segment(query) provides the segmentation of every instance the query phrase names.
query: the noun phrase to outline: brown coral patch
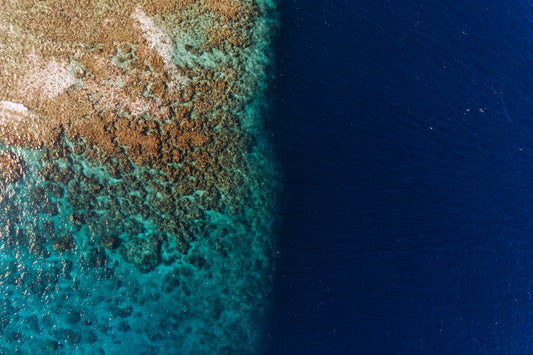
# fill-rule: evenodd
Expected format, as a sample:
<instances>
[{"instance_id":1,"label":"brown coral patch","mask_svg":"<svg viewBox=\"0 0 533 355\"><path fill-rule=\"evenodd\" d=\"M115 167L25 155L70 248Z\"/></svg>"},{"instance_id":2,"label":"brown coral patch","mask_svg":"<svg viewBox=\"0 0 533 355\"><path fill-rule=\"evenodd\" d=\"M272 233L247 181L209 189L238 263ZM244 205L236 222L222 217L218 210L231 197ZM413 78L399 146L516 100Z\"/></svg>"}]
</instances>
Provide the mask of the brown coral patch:
<instances>
[{"instance_id":1,"label":"brown coral patch","mask_svg":"<svg viewBox=\"0 0 533 355\"><path fill-rule=\"evenodd\" d=\"M10 75L0 75L0 102L12 102L5 107L22 112L7 112L0 122L0 142L32 148L46 147L54 151L50 158L65 157L71 151L105 167L112 178L123 178L131 174L132 164L157 171L161 180L173 186L172 190L160 192L161 198L145 201L140 195L121 207L150 219L163 230L168 220L160 216L174 214L174 194L196 199L196 191L210 191L203 204L219 211L227 210L225 205L235 200L220 198L216 191L236 192L240 183L233 171L246 169L242 159L250 147L239 117L253 88L241 76L247 69L237 54L250 44L249 29L258 13L255 1L224 0L140 1L126 0L119 3L115 0L90 1L75 5L56 0L45 0L38 3L12 0L2 7L6 14L4 18L12 17L17 31L44 34L38 37L0 37L0 44L14 38L12 46L0 49L0 72ZM186 43L190 55L213 54L212 49L218 48L228 57L209 69L195 63L179 67L172 62L169 50L185 43L176 43L181 38L170 30L185 31L195 26L194 36L203 40L192 47ZM30 87L25 96L12 89L21 86L19 78L32 71L34 79L39 72L57 75L58 85L50 87L48 96L39 92L37 82L25 81ZM82 209L89 205L77 192L66 193L70 203ZM91 201L102 208L113 208L118 202ZM36 70L26 58L28 54L38 59L39 65ZM68 78L68 85L61 85L61 78ZM28 6L25 13L20 11L25 2ZM0 18L0 29L7 24ZM46 15L54 20L44 22ZM58 28L47 28L52 24Z\"/></svg>"},{"instance_id":2,"label":"brown coral patch","mask_svg":"<svg viewBox=\"0 0 533 355\"><path fill-rule=\"evenodd\" d=\"M5 183L9 184L14 183L18 181L23 177L25 168L25 164L23 160L19 156L14 153L10 152L5 152L0 154L0 180Z\"/></svg>"}]
</instances>

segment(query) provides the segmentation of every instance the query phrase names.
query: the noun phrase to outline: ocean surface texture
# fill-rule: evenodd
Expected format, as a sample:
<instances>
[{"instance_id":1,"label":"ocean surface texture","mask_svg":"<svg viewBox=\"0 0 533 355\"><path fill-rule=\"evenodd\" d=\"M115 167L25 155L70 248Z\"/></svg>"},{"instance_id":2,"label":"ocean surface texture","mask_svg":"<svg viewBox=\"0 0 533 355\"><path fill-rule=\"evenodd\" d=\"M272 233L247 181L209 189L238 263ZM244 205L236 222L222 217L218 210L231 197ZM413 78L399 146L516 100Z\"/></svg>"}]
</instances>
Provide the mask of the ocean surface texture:
<instances>
[{"instance_id":1,"label":"ocean surface texture","mask_svg":"<svg viewBox=\"0 0 533 355\"><path fill-rule=\"evenodd\" d=\"M289 0L281 3L282 29L279 44L279 66L280 116L275 122L276 137L286 177L283 217L285 224L280 241L279 293L276 318L271 330L272 354L533 354L533 2L518 0L401 0Z\"/></svg>"},{"instance_id":2,"label":"ocean surface texture","mask_svg":"<svg viewBox=\"0 0 533 355\"><path fill-rule=\"evenodd\" d=\"M269 0L93 1L7 0L0 5L0 354L230 354L255 353L261 344L272 279L275 249L272 232L278 188L277 167L263 128L267 86L271 73L271 39L277 25L275 4Z\"/></svg>"}]
</instances>

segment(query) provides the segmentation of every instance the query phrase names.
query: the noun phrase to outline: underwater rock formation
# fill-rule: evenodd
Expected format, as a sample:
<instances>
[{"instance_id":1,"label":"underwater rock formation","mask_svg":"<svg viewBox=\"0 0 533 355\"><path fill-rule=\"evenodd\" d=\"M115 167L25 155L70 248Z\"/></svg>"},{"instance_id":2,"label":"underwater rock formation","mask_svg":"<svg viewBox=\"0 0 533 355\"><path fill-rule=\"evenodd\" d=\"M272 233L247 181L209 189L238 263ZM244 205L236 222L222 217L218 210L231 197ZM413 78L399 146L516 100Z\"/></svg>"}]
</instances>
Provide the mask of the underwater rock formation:
<instances>
[{"instance_id":1,"label":"underwater rock formation","mask_svg":"<svg viewBox=\"0 0 533 355\"><path fill-rule=\"evenodd\" d=\"M1 348L0 352L43 350L75 352L92 343L100 353L253 353L260 340L273 267L274 243L271 227L275 212L277 188L277 169L263 130L264 94L269 79L271 36L276 27L275 4L268 1L227 0L164 1L154 0L105 0L81 2L8 0L0 5L0 176L5 185L0 206L5 212L0 230L0 263L6 271L0 284L3 294L13 294L14 313L24 310L39 315L31 327L13 320L2 326L0 332L23 331L21 337ZM78 310L81 319L67 321L57 315L62 307Z\"/></svg>"}]
</instances>

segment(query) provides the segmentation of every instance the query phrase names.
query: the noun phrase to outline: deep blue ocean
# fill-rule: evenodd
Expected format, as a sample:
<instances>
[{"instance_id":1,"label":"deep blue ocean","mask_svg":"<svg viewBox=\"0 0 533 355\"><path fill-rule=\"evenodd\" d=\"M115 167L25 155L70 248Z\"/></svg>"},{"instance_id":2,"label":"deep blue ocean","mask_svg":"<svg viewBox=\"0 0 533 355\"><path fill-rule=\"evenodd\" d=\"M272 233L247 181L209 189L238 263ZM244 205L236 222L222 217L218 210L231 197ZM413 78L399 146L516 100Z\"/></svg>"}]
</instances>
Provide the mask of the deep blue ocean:
<instances>
[{"instance_id":1,"label":"deep blue ocean","mask_svg":"<svg viewBox=\"0 0 533 355\"><path fill-rule=\"evenodd\" d=\"M282 27L277 46L278 65L274 89L278 99L277 112L271 126L285 173L285 197L283 202L275 312L270 331L270 354L533 354L533 93L533 4L526 1L479 0L465 1L288 0L281 4Z\"/></svg>"}]
</instances>

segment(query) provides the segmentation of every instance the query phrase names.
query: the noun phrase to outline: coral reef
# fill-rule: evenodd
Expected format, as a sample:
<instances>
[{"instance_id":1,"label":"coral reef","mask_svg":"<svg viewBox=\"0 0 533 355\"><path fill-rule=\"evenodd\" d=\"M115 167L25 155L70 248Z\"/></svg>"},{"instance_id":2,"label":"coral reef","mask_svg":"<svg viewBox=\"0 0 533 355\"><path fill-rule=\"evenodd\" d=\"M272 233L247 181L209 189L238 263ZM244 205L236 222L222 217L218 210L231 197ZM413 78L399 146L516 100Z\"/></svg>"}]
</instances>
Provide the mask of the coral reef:
<instances>
[{"instance_id":1,"label":"coral reef","mask_svg":"<svg viewBox=\"0 0 533 355\"><path fill-rule=\"evenodd\" d=\"M149 236L145 238L132 237L121 249L121 252L125 259L133 264L142 272L149 272L159 265L161 261L161 239L154 235Z\"/></svg>"},{"instance_id":2,"label":"coral reef","mask_svg":"<svg viewBox=\"0 0 533 355\"><path fill-rule=\"evenodd\" d=\"M23 160L18 156L14 153L10 152L0 153L0 181L6 184L14 183L20 180L24 174L24 170L25 164Z\"/></svg>"},{"instance_id":3,"label":"coral reef","mask_svg":"<svg viewBox=\"0 0 533 355\"><path fill-rule=\"evenodd\" d=\"M273 4L243 0L123 0L108 0L83 2L7 0L0 7L0 146L10 150L0 154L0 178L6 186L0 199L1 264L7 272L1 285L27 304L26 308L45 309L50 313L37 319L37 327L51 330L34 336L33 347L77 353L86 344L98 344L104 353L112 346L114 352L154 351L153 344L172 353L250 353L261 332L256 316L264 311L265 291L272 269L273 243L270 230L276 202L276 171L261 133L261 107L252 106L261 99L267 78L269 33L275 24ZM0 317L0 332L19 328ZM30 353L30 346L23 336L12 340ZM53 324L56 314L63 314L67 327ZM121 337L133 332L141 336L124 342ZM44 303L55 299L61 306ZM11 352L14 348L0 348L0 352ZM27 262L16 261L26 254Z\"/></svg>"}]
</instances>

